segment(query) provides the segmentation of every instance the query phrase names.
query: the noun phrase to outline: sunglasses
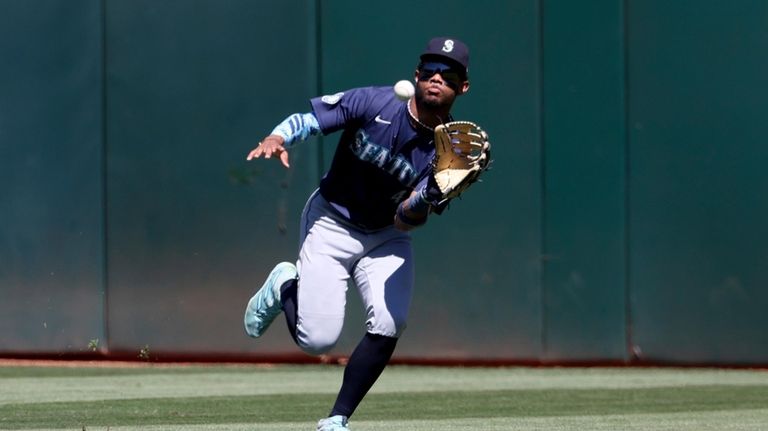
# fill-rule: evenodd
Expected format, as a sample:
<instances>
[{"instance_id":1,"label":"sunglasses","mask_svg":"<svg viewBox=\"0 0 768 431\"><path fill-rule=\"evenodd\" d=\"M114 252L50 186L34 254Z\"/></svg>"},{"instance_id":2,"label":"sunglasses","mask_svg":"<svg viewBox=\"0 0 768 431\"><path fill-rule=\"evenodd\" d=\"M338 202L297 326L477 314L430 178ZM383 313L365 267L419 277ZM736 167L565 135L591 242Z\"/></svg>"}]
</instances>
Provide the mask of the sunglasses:
<instances>
[{"instance_id":1,"label":"sunglasses","mask_svg":"<svg viewBox=\"0 0 768 431\"><path fill-rule=\"evenodd\" d=\"M440 75L446 83L453 87L458 87L459 84L464 81L464 74L459 70L446 64L434 62L430 62L428 63L424 63L419 66L419 70L418 79L421 81L426 81L436 74L440 74Z\"/></svg>"}]
</instances>

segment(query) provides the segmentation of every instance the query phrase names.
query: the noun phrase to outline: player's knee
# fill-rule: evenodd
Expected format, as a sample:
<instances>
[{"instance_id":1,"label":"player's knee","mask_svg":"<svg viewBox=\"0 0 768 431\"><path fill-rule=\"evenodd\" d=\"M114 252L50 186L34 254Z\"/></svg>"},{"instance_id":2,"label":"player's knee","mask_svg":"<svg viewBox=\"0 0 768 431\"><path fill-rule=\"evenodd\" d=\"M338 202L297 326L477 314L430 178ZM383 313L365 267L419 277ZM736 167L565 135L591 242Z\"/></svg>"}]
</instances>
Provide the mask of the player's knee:
<instances>
[{"instance_id":1,"label":"player's knee","mask_svg":"<svg viewBox=\"0 0 768 431\"><path fill-rule=\"evenodd\" d=\"M326 353L332 349L336 344L340 335L340 331L332 331L314 330L313 329L300 331L297 337L297 345L306 353L312 355L320 355Z\"/></svg>"},{"instance_id":2,"label":"player's knee","mask_svg":"<svg viewBox=\"0 0 768 431\"><path fill-rule=\"evenodd\" d=\"M304 340L299 337L298 344L302 351L310 355L317 356L326 353L332 349L336 345L336 340L320 339L310 339Z\"/></svg>"},{"instance_id":3,"label":"player's knee","mask_svg":"<svg viewBox=\"0 0 768 431\"><path fill-rule=\"evenodd\" d=\"M407 325L407 320L405 316L392 315L386 314L385 316L381 316L369 319L367 323L367 330L371 333L391 337L399 338L404 331Z\"/></svg>"}]
</instances>

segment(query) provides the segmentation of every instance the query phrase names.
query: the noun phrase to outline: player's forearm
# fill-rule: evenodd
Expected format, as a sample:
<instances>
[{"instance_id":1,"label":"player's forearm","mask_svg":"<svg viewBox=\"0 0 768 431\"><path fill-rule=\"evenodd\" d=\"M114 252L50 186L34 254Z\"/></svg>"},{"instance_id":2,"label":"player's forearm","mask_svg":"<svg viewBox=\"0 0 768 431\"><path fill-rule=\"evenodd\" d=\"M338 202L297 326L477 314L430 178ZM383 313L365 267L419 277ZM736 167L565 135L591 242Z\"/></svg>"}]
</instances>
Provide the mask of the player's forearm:
<instances>
[{"instance_id":1,"label":"player's forearm","mask_svg":"<svg viewBox=\"0 0 768 431\"><path fill-rule=\"evenodd\" d=\"M285 140L284 147L289 148L297 141L304 141L311 135L317 135L320 131L320 127L317 119L314 114L312 112L303 114L297 113L291 115L278 125L274 129L271 134L280 136Z\"/></svg>"},{"instance_id":2,"label":"player's forearm","mask_svg":"<svg viewBox=\"0 0 768 431\"><path fill-rule=\"evenodd\" d=\"M396 211L395 224L398 229L403 230L411 230L426 223L431 207L429 203L425 201L421 193L417 190L412 193L409 198L399 204Z\"/></svg>"}]
</instances>

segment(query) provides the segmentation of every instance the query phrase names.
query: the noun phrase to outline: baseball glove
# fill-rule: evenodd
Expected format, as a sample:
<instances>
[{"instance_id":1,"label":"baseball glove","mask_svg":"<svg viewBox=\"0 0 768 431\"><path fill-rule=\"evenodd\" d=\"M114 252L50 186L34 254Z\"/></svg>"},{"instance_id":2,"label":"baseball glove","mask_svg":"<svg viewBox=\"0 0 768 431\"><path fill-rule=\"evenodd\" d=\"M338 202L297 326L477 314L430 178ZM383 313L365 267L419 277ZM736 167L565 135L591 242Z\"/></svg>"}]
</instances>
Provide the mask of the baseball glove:
<instances>
[{"instance_id":1,"label":"baseball glove","mask_svg":"<svg viewBox=\"0 0 768 431\"><path fill-rule=\"evenodd\" d=\"M454 121L437 126L434 131L436 151L433 169L433 173L437 186L442 194L442 200L451 199L459 196L471 185L477 181L482 173L490 166L490 145L486 132L473 122L465 121Z\"/></svg>"}]
</instances>

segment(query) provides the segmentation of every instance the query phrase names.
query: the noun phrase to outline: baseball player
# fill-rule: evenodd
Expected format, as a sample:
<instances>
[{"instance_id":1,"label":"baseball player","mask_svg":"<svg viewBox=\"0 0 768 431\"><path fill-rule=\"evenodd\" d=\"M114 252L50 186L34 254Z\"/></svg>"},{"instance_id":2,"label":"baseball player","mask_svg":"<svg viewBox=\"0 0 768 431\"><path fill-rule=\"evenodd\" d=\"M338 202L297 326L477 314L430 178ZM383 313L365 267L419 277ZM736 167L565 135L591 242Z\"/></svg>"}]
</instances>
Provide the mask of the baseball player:
<instances>
[{"instance_id":1,"label":"baseball player","mask_svg":"<svg viewBox=\"0 0 768 431\"><path fill-rule=\"evenodd\" d=\"M300 248L297 263L282 262L274 268L261 288L248 302L244 322L247 335L260 337L276 317L283 311L293 340L306 353L316 355L329 351L339 339L344 318L348 280L356 286L366 310L366 333L349 358L338 395L328 417L319 421L317 431L348 431L348 419L385 368L405 327L414 283L414 273L410 231L426 222L430 212L441 213L448 201L436 186L432 166L435 150L435 127L451 120L450 110L456 98L469 90L468 72L469 49L458 39L439 37L429 41L415 72L415 96L406 101L398 99L390 86L359 88L311 99L311 112L293 114L281 123L248 154L247 160L276 157L289 168L289 148L312 135L342 132L333 160L318 189L309 197L301 217Z\"/></svg>"}]
</instances>

